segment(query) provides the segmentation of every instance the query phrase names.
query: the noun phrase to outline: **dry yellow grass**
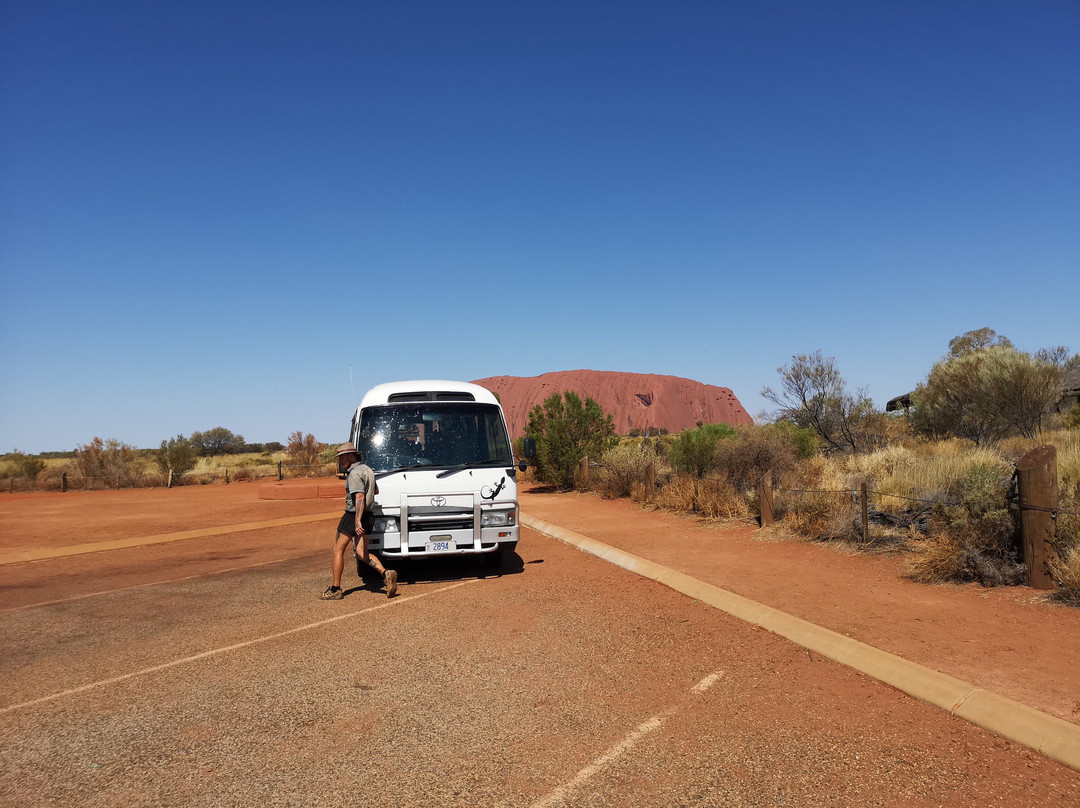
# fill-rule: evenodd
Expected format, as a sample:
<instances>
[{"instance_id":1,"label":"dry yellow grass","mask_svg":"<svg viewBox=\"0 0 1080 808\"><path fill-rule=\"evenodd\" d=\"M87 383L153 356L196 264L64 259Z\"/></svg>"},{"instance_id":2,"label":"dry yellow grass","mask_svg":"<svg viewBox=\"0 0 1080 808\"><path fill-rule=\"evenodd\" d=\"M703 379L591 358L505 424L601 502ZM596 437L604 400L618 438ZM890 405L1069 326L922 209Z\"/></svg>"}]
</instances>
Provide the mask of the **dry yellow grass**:
<instances>
[{"instance_id":1,"label":"dry yellow grass","mask_svg":"<svg viewBox=\"0 0 1080 808\"><path fill-rule=\"evenodd\" d=\"M961 482L974 466L996 471L1003 480L1012 473L1012 465L996 450L953 439L945 441L922 441L886 447L870 454L837 458L826 473L827 480L854 489L864 480L877 495L874 502L881 510L900 510L914 506L913 499L931 502L952 501L958 498Z\"/></svg>"},{"instance_id":2,"label":"dry yellow grass","mask_svg":"<svg viewBox=\"0 0 1080 808\"><path fill-rule=\"evenodd\" d=\"M1064 556L1051 564L1051 571L1055 580L1059 583L1059 588L1055 594L1056 599L1069 605L1080 607L1080 546L1074 546L1065 551Z\"/></svg>"}]
</instances>

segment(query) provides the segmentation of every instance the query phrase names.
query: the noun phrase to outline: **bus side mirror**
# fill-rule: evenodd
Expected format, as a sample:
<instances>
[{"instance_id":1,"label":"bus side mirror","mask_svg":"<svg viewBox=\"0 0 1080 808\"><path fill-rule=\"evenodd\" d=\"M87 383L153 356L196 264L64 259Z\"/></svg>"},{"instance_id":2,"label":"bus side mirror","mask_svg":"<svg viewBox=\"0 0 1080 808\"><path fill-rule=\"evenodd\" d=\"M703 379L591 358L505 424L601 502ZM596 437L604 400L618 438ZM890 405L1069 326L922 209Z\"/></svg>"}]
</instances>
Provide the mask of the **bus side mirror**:
<instances>
[{"instance_id":1,"label":"bus side mirror","mask_svg":"<svg viewBox=\"0 0 1080 808\"><path fill-rule=\"evenodd\" d=\"M536 450L535 439L526 436L523 440L522 450L525 458L519 462L518 467L523 473L529 465L526 459L534 458L536 455Z\"/></svg>"}]
</instances>

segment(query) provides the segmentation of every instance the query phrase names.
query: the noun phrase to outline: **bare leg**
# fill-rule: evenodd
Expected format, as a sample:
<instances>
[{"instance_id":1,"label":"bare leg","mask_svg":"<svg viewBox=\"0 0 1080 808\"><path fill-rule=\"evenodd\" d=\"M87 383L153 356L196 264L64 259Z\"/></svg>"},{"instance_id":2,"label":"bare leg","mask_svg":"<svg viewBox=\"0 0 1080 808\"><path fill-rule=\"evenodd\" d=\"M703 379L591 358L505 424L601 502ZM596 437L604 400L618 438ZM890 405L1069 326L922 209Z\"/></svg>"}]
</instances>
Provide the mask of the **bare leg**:
<instances>
[{"instance_id":1,"label":"bare leg","mask_svg":"<svg viewBox=\"0 0 1080 808\"><path fill-rule=\"evenodd\" d=\"M377 556L368 551L366 533L358 532L356 538L356 549L358 557L381 574L384 580L388 597L393 597L397 590L397 572L386 568Z\"/></svg>"},{"instance_id":2,"label":"bare leg","mask_svg":"<svg viewBox=\"0 0 1080 808\"><path fill-rule=\"evenodd\" d=\"M362 561L372 567L381 574L385 575L386 569L376 555L369 553L367 543L367 538L365 534L358 534L356 537L356 549L357 557Z\"/></svg>"},{"instance_id":3,"label":"bare leg","mask_svg":"<svg viewBox=\"0 0 1080 808\"><path fill-rule=\"evenodd\" d=\"M350 545L352 538L344 534L337 534L333 551L332 580L333 587L340 587L342 575L344 567L344 559L346 548Z\"/></svg>"}]
</instances>

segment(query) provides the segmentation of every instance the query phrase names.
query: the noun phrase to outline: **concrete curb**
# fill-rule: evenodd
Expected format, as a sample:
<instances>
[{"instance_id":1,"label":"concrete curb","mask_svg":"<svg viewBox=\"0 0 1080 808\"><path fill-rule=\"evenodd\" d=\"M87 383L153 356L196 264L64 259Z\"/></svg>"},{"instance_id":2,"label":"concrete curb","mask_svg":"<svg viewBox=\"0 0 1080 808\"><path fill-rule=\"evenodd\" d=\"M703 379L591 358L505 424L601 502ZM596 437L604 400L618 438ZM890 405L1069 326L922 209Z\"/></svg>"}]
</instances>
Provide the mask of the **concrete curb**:
<instances>
[{"instance_id":1,"label":"concrete curb","mask_svg":"<svg viewBox=\"0 0 1080 808\"><path fill-rule=\"evenodd\" d=\"M339 512L325 514L301 516L256 522L245 523L209 528L100 542L82 544L56 548L0 553L0 566L12 564L54 559L77 555L199 538L253 530L266 529L340 518Z\"/></svg>"},{"instance_id":2,"label":"concrete curb","mask_svg":"<svg viewBox=\"0 0 1080 808\"><path fill-rule=\"evenodd\" d=\"M866 674L907 694L1009 740L1032 749L1057 762L1080 772L1080 727L1004 697L725 590L664 566L522 513L520 519L521 524L700 601L785 638L809 650Z\"/></svg>"}]
</instances>

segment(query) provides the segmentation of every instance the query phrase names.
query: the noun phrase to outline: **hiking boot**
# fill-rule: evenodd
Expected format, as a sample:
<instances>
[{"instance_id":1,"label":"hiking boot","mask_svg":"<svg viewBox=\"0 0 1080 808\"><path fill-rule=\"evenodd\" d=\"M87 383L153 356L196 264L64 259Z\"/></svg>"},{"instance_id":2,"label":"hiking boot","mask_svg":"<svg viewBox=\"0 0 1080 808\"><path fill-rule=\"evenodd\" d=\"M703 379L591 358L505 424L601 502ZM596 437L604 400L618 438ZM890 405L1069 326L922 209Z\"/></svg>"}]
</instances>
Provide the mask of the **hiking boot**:
<instances>
[{"instance_id":1,"label":"hiking boot","mask_svg":"<svg viewBox=\"0 0 1080 808\"><path fill-rule=\"evenodd\" d=\"M384 574L384 581L386 588L388 598L393 597L397 591L397 584L398 576L396 570L387 570Z\"/></svg>"},{"instance_id":2,"label":"hiking boot","mask_svg":"<svg viewBox=\"0 0 1080 808\"><path fill-rule=\"evenodd\" d=\"M330 586L321 594L320 598L324 600L339 600L343 599L344 595L343 591L340 587Z\"/></svg>"}]
</instances>

